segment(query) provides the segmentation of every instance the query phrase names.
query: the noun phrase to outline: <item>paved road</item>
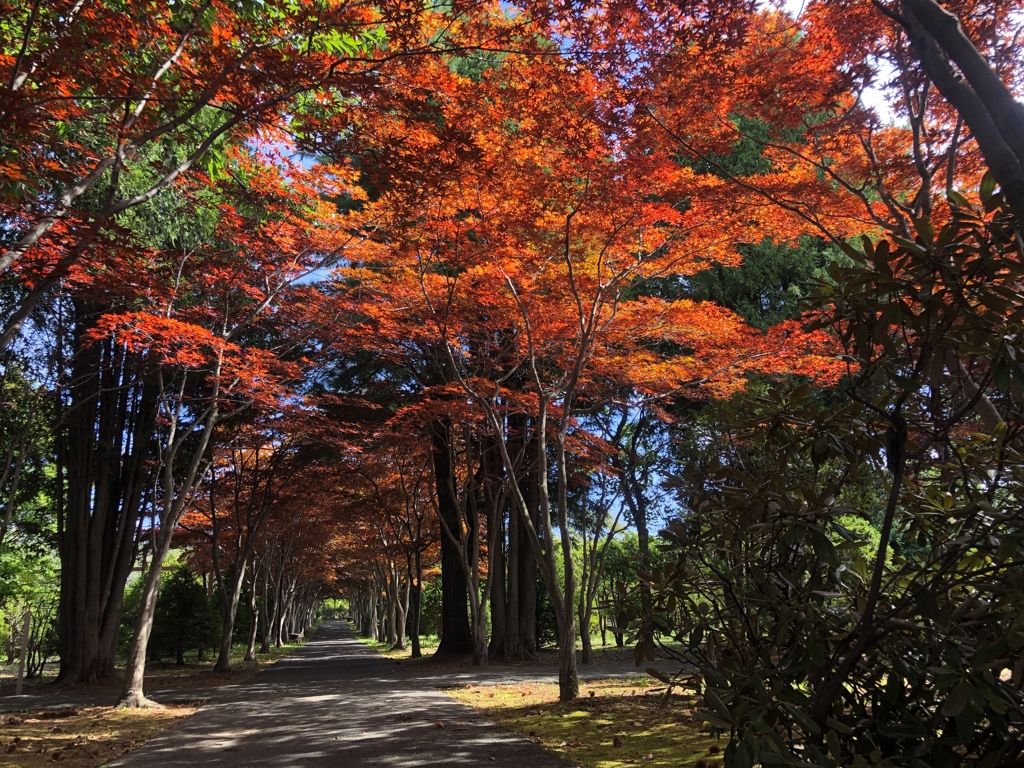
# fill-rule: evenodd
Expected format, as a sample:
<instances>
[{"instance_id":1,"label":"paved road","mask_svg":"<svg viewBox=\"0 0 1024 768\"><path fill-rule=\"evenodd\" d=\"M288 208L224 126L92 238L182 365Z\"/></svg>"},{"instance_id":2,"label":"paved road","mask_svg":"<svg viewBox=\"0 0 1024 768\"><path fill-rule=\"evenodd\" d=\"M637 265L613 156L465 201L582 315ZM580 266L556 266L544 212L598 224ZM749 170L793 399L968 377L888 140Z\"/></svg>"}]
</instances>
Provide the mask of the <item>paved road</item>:
<instances>
[{"instance_id":1,"label":"paved road","mask_svg":"<svg viewBox=\"0 0 1024 768\"><path fill-rule=\"evenodd\" d=\"M337 768L439 766L528 766L532 768L567 768L568 764L526 739L509 732L436 689L438 678L412 677L399 666L357 641L342 622L324 621L314 639L250 681L233 689L162 735L110 764L114 768L154 768L201 765L234 767L267 765L276 768L329 766Z\"/></svg>"}]
</instances>

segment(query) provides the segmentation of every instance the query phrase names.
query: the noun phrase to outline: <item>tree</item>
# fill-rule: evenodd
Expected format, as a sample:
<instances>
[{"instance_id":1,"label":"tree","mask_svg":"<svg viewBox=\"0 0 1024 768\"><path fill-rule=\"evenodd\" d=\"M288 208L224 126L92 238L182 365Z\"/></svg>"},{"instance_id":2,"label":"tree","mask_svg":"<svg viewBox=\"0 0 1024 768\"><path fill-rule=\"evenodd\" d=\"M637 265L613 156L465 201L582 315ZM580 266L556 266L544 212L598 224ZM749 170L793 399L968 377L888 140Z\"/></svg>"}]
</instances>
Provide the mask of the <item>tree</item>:
<instances>
[{"instance_id":1,"label":"tree","mask_svg":"<svg viewBox=\"0 0 1024 768\"><path fill-rule=\"evenodd\" d=\"M805 388L772 397L734 445L759 452L759 461L745 461L730 447L725 465L692 479L691 513L669 528L675 564L663 573L655 621L675 632L685 659L696 660L709 723L731 735L726 764L801 760L820 765L1005 765L1020 761L1018 631L1011 616L1020 571L1017 510L1018 398L1014 328L1022 305L1019 296L1020 224L1010 188L997 191L994 175L984 176L974 204L954 186L965 169L977 168L959 118L930 94L934 58L918 71L905 56L895 78L910 111L910 135L891 132L917 176L902 176L903 195L879 183L890 236L843 248L854 263L834 266L817 304L845 347L850 374L844 388L851 399L844 407L825 407ZM894 18L906 26L923 58L939 50L921 29L939 24L966 40L946 12L931 3L906 2ZM994 60L1009 52L1000 42L1014 9L980 3L958 5L975 32L985 29ZM874 509L859 509L858 477L871 471L884 493ZM898 59L909 52L899 26L889 27L887 54ZM945 201L935 193L936 170L945 170ZM819 4L816 19L827 20L838 4ZM915 13L929 11L927 24Z\"/></svg>"},{"instance_id":2,"label":"tree","mask_svg":"<svg viewBox=\"0 0 1024 768\"><path fill-rule=\"evenodd\" d=\"M171 570L169 577L164 580L158 597L154 620L152 655L158 658L166 653L172 655L178 665L185 665L184 654L186 650L198 649L201 655L216 639L216 618L211 606L206 590L197 575L186 567L178 566Z\"/></svg>"},{"instance_id":3,"label":"tree","mask_svg":"<svg viewBox=\"0 0 1024 768\"><path fill-rule=\"evenodd\" d=\"M353 476L344 488L352 495L350 504L361 513L371 515L379 544L370 548L376 560L385 560L390 625L396 647L404 649L406 628L408 622L412 657L420 658L420 624L424 568L432 566L437 556L439 526L435 518L436 510L431 492L433 462L423 439L411 436L422 434L422 430L406 433L397 422L388 431L375 435L373 443L351 456L348 462ZM404 560L404 580L401 573L400 560Z\"/></svg>"},{"instance_id":4,"label":"tree","mask_svg":"<svg viewBox=\"0 0 1024 768\"><path fill-rule=\"evenodd\" d=\"M268 125L302 124L301 114L322 114L322 107L357 98L376 83L375 73L392 57L435 55L470 45L450 28L449 12L412 3L379 8L330 0L298 5L283 2L234 4L211 0L170 4L140 0L126 5L102 1L33 2L5 2L0 8L5 24L0 142L6 149L1 162L7 182L0 191L0 214L7 234L0 259L0 276L15 282L19 296L4 315L0 347L8 346L33 308L62 280L105 263L105 241L117 230L120 215L161 195L180 180L225 164L225 149ZM459 28L472 38L474 25L464 22ZM137 189L124 184L129 178L145 180ZM99 190L91 210L82 200ZM432 33L448 26L446 36Z\"/></svg>"},{"instance_id":5,"label":"tree","mask_svg":"<svg viewBox=\"0 0 1024 768\"><path fill-rule=\"evenodd\" d=\"M999 68L1014 76L1020 76L1010 68L1015 57L1014 43L999 37L1000 27L1014 23L1015 2L992 5L991 16L983 21L994 33L994 68L964 30L955 12L964 13L972 3L962 3L951 12L933 0L903 0L897 4L875 3L876 7L895 20L906 30L924 71L970 130L1003 193L1010 208L1019 221L1024 219L1024 144L1020 137L1019 124L1024 115L1024 108L1000 76Z\"/></svg>"},{"instance_id":6,"label":"tree","mask_svg":"<svg viewBox=\"0 0 1024 768\"><path fill-rule=\"evenodd\" d=\"M360 312L374 325L374 343L416 344L443 354L447 380L455 382L486 416L478 444L494 441L519 521L526 531L560 622L562 697L575 696L575 576L568 516L569 441L579 403L600 399L608 381L630 383L646 393L662 393L688 385L721 392L741 386L741 371L760 368L810 370L824 361L807 356L809 347L792 326L766 336L747 328L726 310L686 301L668 302L628 294L635 281L667 273L697 271L712 254L731 262L738 256L717 238L721 229L753 227L748 209L721 206L713 179L695 176L667 154L651 150L647 139L655 126L639 113L632 122L616 117L614 86L555 61L508 58L477 82L434 72L446 89L438 99L434 153L452 164L441 177L426 171L414 182L381 194L380 203L392 209L378 239L391 250L340 273L358 289ZM526 470L534 480L537 513L521 478ZM436 400L450 399L451 385L436 385ZM527 438L514 442L509 426L517 421ZM415 112L409 119L423 132L422 116ZM523 465L527 445L535 470Z\"/></svg>"},{"instance_id":7,"label":"tree","mask_svg":"<svg viewBox=\"0 0 1024 768\"><path fill-rule=\"evenodd\" d=\"M934 237L929 229L914 243L881 241L854 267L834 269L836 288L823 298L848 349L850 404L826 409L804 388L763 403L757 422L744 429L736 444L757 449L764 463L733 460L692 482L698 489L689 515L668 528L676 561L659 578L655 621L682 643L680 656L698 668L709 723L732 736L726 760L739 762L796 756L823 765L872 765L887 760L935 765L1011 764L1020 754L1017 620L1013 609L1020 570L1016 430L1017 386L1004 326L1021 313L1018 301L986 297L988 291L1007 297L1017 290L1019 247L1011 233L1016 225L1002 200L994 200L994 217L965 206ZM946 347L967 339L1006 384L1003 396L1013 403L1011 422L991 432L980 431L973 411L980 393L954 380L937 387L926 371L944 368ZM875 473L885 491L877 510L860 511L848 492L863 468ZM846 522L865 515L878 532L868 537ZM936 289L924 294L917 287L931 279Z\"/></svg>"},{"instance_id":8,"label":"tree","mask_svg":"<svg viewBox=\"0 0 1024 768\"><path fill-rule=\"evenodd\" d=\"M73 355L63 405L64 428L58 442L59 463L66 477L67 490L58 519L58 548L61 560L60 681L66 684L88 684L116 677L114 661L124 588L136 555L136 536L153 480L152 461L155 455L152 439L157 417L157 389L146 376L151 372L140 358L112 340L89 341L89 334L97 324L97 305L81 300L71 304L73 323L69 345ZM124 450L112 449L124 442Z\"/></svg>"},{"instance_id":9,"label":"tree","mask_svg":"<svg viewBox=\"0 0 1024 768\"><path fill-rule=\"evenodd\" d=\"M233 208L223 204L217 232L209 245L194 254L186 253L173 271L164 272L166 293L156 295L156 306L144 311L105 316L96 331L134 353L149 355L155 367L157 426L153 434L158 471L153 490L153 550L121 699L126 706L147 704L142 691L146 644L151 629L163 560L170 548L172 536L208 466L207 449L217 426L226 416L245 408L281 408L285 382L296 379L299 367L289 359L290 345L284 342L269 350L260 344L274 336L257 327L291 284L301 276L338 258L351 239L333 205L318 197L326 181L321 168L308 169L287 161L278 145L262 152L254 142L255 152L235 155L234 179L246 179L250 198ZM334 187L340 194L345 189L343 180Z\"/></svg>"},{"instance_id":10,"label":"tree","mask_svg":"<svg viewBox=\"0 0 1024 768\"><path fill-rule=\"evenodd\" d=\"M222 615L220 648L214 672L227 672L230 668L230 656L237 614L244 586L251 567L251 557L284 485L292 481L296 470L296 444L302 440L302 429L296 418L290 423L266 419L264 414L256 414L265 417L254 423L246 424L232 423L219 425L211 452L213 457L202 485L194 496L194 507L183 515L179 524L182 529L206 540L199 545L209 547L207 558L220 595Z\"/></svg>"},{"instance_id":11,"label":"tree","mask_svg":"<svg viewBox=\"0 0 1024 768\"><path fill-rule=\"evenodd\" d=\"M36 361L18 359L8 351L7 360L0 375L0 396L5 404L3 417L0 421L0 444L6 448L0 475L0 493L5 500L0 531L0 550L12 525L32 525L27 515L15 515L16 511L24 514L25 507L37 506L41 496L54 501L53 476L56 472L53 466L52 413L55 401L52 371L34 371Z\"/></svg>"},{"instance_id":12,"label":"tree","mask_svg":"<svg viewBox=\"0 0 1024 768\"><path fill-rule=\"evenodd\" d=\"M625 508L614 475L601 465L584 474L577 469L577 476L572 478L573 486L570 492L570 520L578 549L573 557L579 561L580 579L576 600L577 619L580 628L582 645L581 662L586 665L592 662L591 628L594 605L600 589L608 552L616 538L626 530L626 523L619 523L624 517Z\"/></svg>"}]
</instances>

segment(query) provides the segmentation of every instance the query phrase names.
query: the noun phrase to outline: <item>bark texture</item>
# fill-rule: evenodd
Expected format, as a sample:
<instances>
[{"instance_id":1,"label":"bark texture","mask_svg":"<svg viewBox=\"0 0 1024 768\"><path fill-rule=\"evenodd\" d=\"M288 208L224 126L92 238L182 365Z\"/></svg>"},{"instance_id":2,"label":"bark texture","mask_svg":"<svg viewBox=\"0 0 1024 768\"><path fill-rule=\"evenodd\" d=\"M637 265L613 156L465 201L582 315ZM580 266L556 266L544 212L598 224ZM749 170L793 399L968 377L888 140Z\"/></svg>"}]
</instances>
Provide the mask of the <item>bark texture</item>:
<instances>
[{"instance_id":1,"label":"bark texture","mask_svg":"<svg viewBox=\"0 0 1024 768\"><path fill-rule=\"evenodd\" d=\"M59 681L65 685L87 685L117 679L114 662L125 585L135 559L137 527L150 480L151 436L156 413L156 392L143 382L136 362L110 341L88 343L85 338L95 317L95 309L77 302L74 307L74 352L66 429L59 442L60 464L65 468L67 488L64 505L58 520L58 546L61 562L59 641L60 666Z\"/></svg>"}]
</instances>

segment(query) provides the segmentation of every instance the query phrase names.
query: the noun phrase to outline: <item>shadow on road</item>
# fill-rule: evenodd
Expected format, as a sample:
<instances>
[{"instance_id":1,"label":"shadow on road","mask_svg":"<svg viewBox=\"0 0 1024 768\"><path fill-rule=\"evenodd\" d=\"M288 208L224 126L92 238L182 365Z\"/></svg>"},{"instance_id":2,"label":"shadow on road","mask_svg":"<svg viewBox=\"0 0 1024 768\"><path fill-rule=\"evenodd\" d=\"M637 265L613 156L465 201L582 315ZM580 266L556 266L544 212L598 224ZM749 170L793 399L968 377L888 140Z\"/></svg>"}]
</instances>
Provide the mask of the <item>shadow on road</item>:
<instances>
[{"instance_id":1,"label":"shadow on road","mask_svg":"<svg viewBox=\"0 0 1024 768\"><path fill-rule=\"evenodd\" d=\"M529 740L509 732L435 689L437 677L411 677L398 665L361 644L341 621L324 621L313 640L249 682L224 693L192 717L110 765L124 768L206 765L229 766L273 765L277 768L293 766L337 766L347 768L362 766L528 766L532 768L564 768L569 765Z\"/></svg>"}]
</instances>

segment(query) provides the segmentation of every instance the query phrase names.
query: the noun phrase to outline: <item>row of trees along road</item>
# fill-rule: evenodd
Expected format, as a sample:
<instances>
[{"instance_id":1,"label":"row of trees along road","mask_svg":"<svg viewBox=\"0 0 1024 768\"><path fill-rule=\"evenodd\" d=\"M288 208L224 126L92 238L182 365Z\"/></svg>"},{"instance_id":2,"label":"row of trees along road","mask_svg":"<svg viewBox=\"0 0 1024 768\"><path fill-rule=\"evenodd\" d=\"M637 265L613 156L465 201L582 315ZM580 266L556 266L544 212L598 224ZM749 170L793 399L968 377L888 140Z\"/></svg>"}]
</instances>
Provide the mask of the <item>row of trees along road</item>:
<instances>
[{"instance_id":1,"label":"row of trees along road","mask_svg":"<svg viewBox=\"0 0 1024 768\"><path fill-rule=\"evenodd\" d=\"M795 17L748 0L550 4L175 3L1 2L0 212L3 381L4 522L0 546L16 572L44 574L57 553L60 681L68 686L113 678L126 581L142 555L145 569L121 702L144 705L143 676L164 561L175 545L215 583L222 607L219 670L228 667L239 603L250 600L249 650L309 625L321 598L343 588L364 624L383 623L395 644L418 643L423 581L440 565L442 651L523 659L537 653L536 602L544 596L556 616L562 699L578 695L575 647L581 624L586 661L591 611L630 612L641 657L662 639L687 662L711 727L729 733L728 764L1010 764L1020 756L1019 517L1016 510L1020 226L1024 195L1018 2L983 0L817 0ZM609 595L604 556L625 527L636 530L637 599ZM666 563L655 557L652 538L666 516Z\"/></svg>"}]
</instances>

